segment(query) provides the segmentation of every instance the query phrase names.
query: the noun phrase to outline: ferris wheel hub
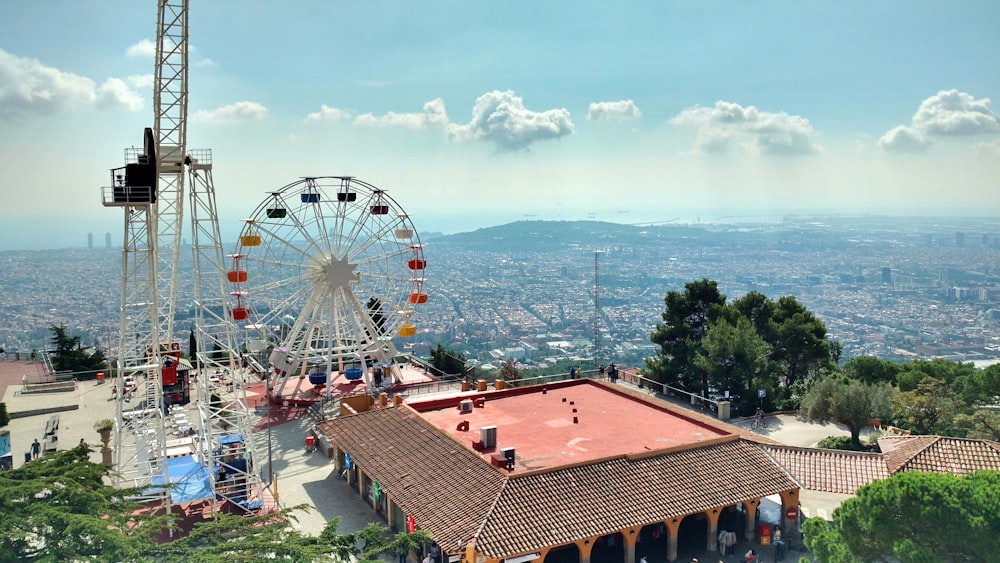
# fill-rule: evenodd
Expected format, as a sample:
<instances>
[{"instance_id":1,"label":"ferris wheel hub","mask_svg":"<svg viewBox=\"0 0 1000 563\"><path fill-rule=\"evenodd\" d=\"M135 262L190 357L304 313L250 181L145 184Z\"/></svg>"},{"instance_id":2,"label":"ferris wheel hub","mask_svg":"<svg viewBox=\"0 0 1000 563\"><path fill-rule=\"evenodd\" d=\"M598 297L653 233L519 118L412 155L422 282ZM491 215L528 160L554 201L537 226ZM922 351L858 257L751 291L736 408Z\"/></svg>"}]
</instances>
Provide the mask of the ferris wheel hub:
<instances>
[{"instance_id":1,"label":"ferris wheel hub","mask_svg":"<svg viewBox=\"0 0 1000 563\"><path fill-rule=\"evenodd\" d=\"M331 288L338 288L349 289L351 285L358 283L360 280L360 274L356 271L357 265L350 262L346 257L340 258L333 256L326 256L317 265L318 276L320 281L324 282Z\"/></svg>"}]
</instances>

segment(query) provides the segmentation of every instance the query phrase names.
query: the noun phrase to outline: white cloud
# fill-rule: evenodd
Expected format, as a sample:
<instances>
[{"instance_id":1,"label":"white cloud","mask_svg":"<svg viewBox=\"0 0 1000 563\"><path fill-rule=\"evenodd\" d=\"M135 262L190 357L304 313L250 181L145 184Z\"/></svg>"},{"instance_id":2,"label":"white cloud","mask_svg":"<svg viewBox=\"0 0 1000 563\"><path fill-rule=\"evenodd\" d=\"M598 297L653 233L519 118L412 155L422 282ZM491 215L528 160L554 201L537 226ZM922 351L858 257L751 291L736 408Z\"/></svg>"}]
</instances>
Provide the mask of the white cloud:
<instances>
[{"instance_id":1,"label":"white cloud","mask_svg":"<svg viewBox=\"0 0 1000 563\"><path fill-rule=\"evenodd\" d=\"M880 139L879 144L883 149L891 151L905 151L924 150L932 144L935 137L949 136L954 137L992 135L1000 133L1000 118L990 110L990 102L989 98L975 99L971 94L952 89L946 91L942 91L922 101L911 121L911 126L898 126L889 131Z\"/></svg>"},{"instance_id":2,"label":"white cloud","mask_svg":"<svg viewBox=\"0 0 1000 563\"><path fill-rule=\"evenodd\" d=\"M126 55L130 57L143 57L154 58L156 51L156 43L149 39L143 39L138 42L129 46L126 50Z\"/></svg>"},{"instance_id":3,"label":"white cloud","mask_svg":"<svg viewBox=\"0 0 1000 563\"><path fill-rule=\"evenodd\" d=\"M132 75L126 78L126 82L133 88L138 89L144 89L150 92L150 99L152 96L152 91L154 80L154 75L150 73L151 74L136 75Z\"/></svg>"},{"instance_id":4,"label":"white cloud","mask_svg":"<svg viewBox=\"0 0 1000 563\"><path fill-rule=\"evenodd\" d=\"M1000 118L989 110L990 102L988 98L977 100L970 94L953 90L941 91L923 101L913 118L913 126L929 134L942 135L963 135L992 134L1000 132Z\"/></svg>"},{"instance_id":5,"label":"white cloud","mask_svg":"<svg viewBox=\"0 0 1000 563\"><path fill-rule=\"evenodd\" d=\"M596 102L590 103L587 118L589 120L617 120L621 121L638 119L642 114L632 99L609 102Z\"/></svg>"},{"instance_id":6,"label":"white cloud","mask_svg":"<svg viewBox=\"0 0 1000 563\"><path fill-rule=\"evenodd\" d=\"M193 120L204 123L215 124L228 124L249 121L261 121L267 113L267 108L257 102L243 101L235 103L220 107L213 110L204 110L196 112L192 117Z\"/></svg>"},{"instance_id":7,"label":"white cloud","mask_svg":"<svg viewBox=\"0 0 1000 563\"><path fill-rule=\"evenodd\" d=\"M803 117L790 115L784 112L764 112L753 106L745 106L720 100L712 107L696 106L684 110L670 120L671 124L698 128L695 150L700 153L725 153L734 143L749 152L771 154L809 154L817 152L820 148L813 143L814 132L809 121Z\"/></svg>"},{"instance_id":8,"label":"white cloud","mask_svg":"<svg viewBox=\"0 0 1000 563\"><path fill-rule=\"evenodd\" d=\"M521 98L515 95L513 91L491 91L480 96L475 103L471 120L467 125L449 124L446 130L451 139L460 142L482 140L494 143L501 150L519 150L528 148L535 141L559 138L574 132L574 127L567 109L552 109L541 112L536 112L526 109Z\"/></svg>"},{"instance_id":9,"label":"white cloud","mask_svg":"<svg viewBox=\"0 0 1000 563\"><path fill-rule=\"evenodd\" d=\"M349 112L338 108L330 107L323 103L319 112L307 114L306 121L337 121L350 118L351 116Z\"/></svg>"},{"instance_id":10,"label":"white cloud","mask_svg":"<svg viewBox=\"0 0 1000 563\"><path fill-rule=\"evenodd\" d=\"M204 58L195 62L195 65L199 67L215 67L219 65L212 59L208 58Z\"/></svg>"},{"instance_id":11,"label":"white cloud","mask_svg":"<svg viewBox=\"0 0 1000 563\"><path fill-rule=\"evenodd\" d=\"M122 80L115 78L110 78L97 90L97 107L102 108L124 107L131 111L137 111L143 108L143 97L139 94Z\"/></svg>"},{"instance_id":12,"label":"white cloud","mask_svg":"<svg viewBox=\"0 0 1000 563\"><path fill-rule=\"evenodd\" d=\"M882 149L892 152L921 152L927 150L933 142L918 130L907 126L897 126L888 132L879 139L878 144Z\"/></svg>"},{"instance_id":13,"label":"white cloud","mask_svg":"<svg viewBox=\"0 0 1000 563\"><path fill-rule=\"evenodd\" d=\"M92 79L46 66L37 60L14 55L0 49L0 119L17 120L34 115L44 115L95 107L105 109L121 107L133 111L142 108L142 98L122 80L114 78L109 79L98 89Z\"/></svg>"},{"instance_id":14,"label":"white cloud","mask_svg":"<svg viewBox=\"0 0 1000 563\"><path fill-rule=\"evenodd\" d=\"M354 124L361 125L387 127L403 127L411 129L424 129L448 125L448 120L444 103L441 97L423 104L423 113L403 113L389 112L381 116L376 116L370 112L360 115L354 120Z\"/></svg>"}]
</instances>

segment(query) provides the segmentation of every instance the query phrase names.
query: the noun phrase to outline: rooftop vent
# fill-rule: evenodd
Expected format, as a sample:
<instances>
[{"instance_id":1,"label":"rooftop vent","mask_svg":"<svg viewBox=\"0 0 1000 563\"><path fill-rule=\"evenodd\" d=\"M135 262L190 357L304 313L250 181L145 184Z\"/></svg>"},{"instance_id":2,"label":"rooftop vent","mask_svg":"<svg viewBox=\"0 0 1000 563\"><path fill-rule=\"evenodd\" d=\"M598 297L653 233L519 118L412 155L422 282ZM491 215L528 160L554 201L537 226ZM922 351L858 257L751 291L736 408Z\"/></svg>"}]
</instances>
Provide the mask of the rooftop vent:
<instances>
[{"instance_id":1,"label":"rooftop vent","mask_svg":"<svg viewBox=\"0 0 1000 563\"><path fill-rule=\"evenodd\" d=\"M496 426L486 426L480 428L480 439L483 449L491 449L496 447L497 443L497 430Z\"/></svg>"},{"instance_id":2,"label":"rooftop vent","mask_svg":"<svg viewBox=\"0 0 1000 563\"><path fill-rule=\"evenodd\" d=\"M467 414L473 412L473 401L470 399L465 399L460 401L460 412L463 414Z\"/></svg>"}]
</instances>

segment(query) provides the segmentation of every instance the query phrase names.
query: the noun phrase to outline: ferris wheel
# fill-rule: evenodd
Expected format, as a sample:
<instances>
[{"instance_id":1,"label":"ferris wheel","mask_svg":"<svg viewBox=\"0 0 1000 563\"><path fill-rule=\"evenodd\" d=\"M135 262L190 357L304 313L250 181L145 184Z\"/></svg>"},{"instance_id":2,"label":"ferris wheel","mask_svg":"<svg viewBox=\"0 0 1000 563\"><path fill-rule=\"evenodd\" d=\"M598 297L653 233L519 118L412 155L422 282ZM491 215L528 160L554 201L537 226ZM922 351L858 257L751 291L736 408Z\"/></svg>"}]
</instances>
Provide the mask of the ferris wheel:
<instances>
[{"instance_id":1,"label":"ferris wheel","mask_svg":"<svg viewBox=\"0 0 1000 563\"><path fill-rule=\"evenodd\" d=\"M328 383L334 374L342 374L348 380L364 380L371 388L370 371L378 369L387 382L398 377L394 338L414 336L417 327L410 320L417 306L428 301L423 289L426 264L420 240L407 213L383 190L350 176L304 178L271 193L244 223L228 275L235 303L230 313L237 327L243 327L246 351L266 355L274 370L272 393L280 398L289 382L307 374L312 385Z\"/></svg>"}]
</instances>

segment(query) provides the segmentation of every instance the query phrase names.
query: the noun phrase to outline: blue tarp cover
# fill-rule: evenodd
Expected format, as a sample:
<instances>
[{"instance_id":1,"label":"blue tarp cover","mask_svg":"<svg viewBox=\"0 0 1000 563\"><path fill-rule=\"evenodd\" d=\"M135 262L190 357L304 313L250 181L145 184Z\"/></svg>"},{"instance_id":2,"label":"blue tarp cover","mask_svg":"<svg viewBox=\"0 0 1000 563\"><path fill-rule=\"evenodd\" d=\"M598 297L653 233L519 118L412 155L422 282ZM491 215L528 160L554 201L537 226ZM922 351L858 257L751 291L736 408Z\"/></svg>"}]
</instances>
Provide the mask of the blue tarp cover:
<instances>
[{"instance_id":1,"label":"blue tarp cover","mask_svg":"<svg viewBox=\"0 0 1000 563\"><path fill-rule=\"evenodd\" d=\"M232 435L220 436L217 440L220 445L226 445L238 443L243 442L244 438L242 434L234 434Z\"/></svg>"},{"instance_id":2,"label":"blue tarp cover","mask_svg":"<svg viewBox=\"0 0 1000 563\"><path fill-rule=\"evenodd\" d=\"M200 463L195 460L194 456L189 455L167 459L168 483L172 485L170 492L172 502L176 504L211 498L213 495L207 471ZM152 481L152 486L148 491L161 490L164 484L163 476L155 476Z\"/></svg>"}]
</instances>

